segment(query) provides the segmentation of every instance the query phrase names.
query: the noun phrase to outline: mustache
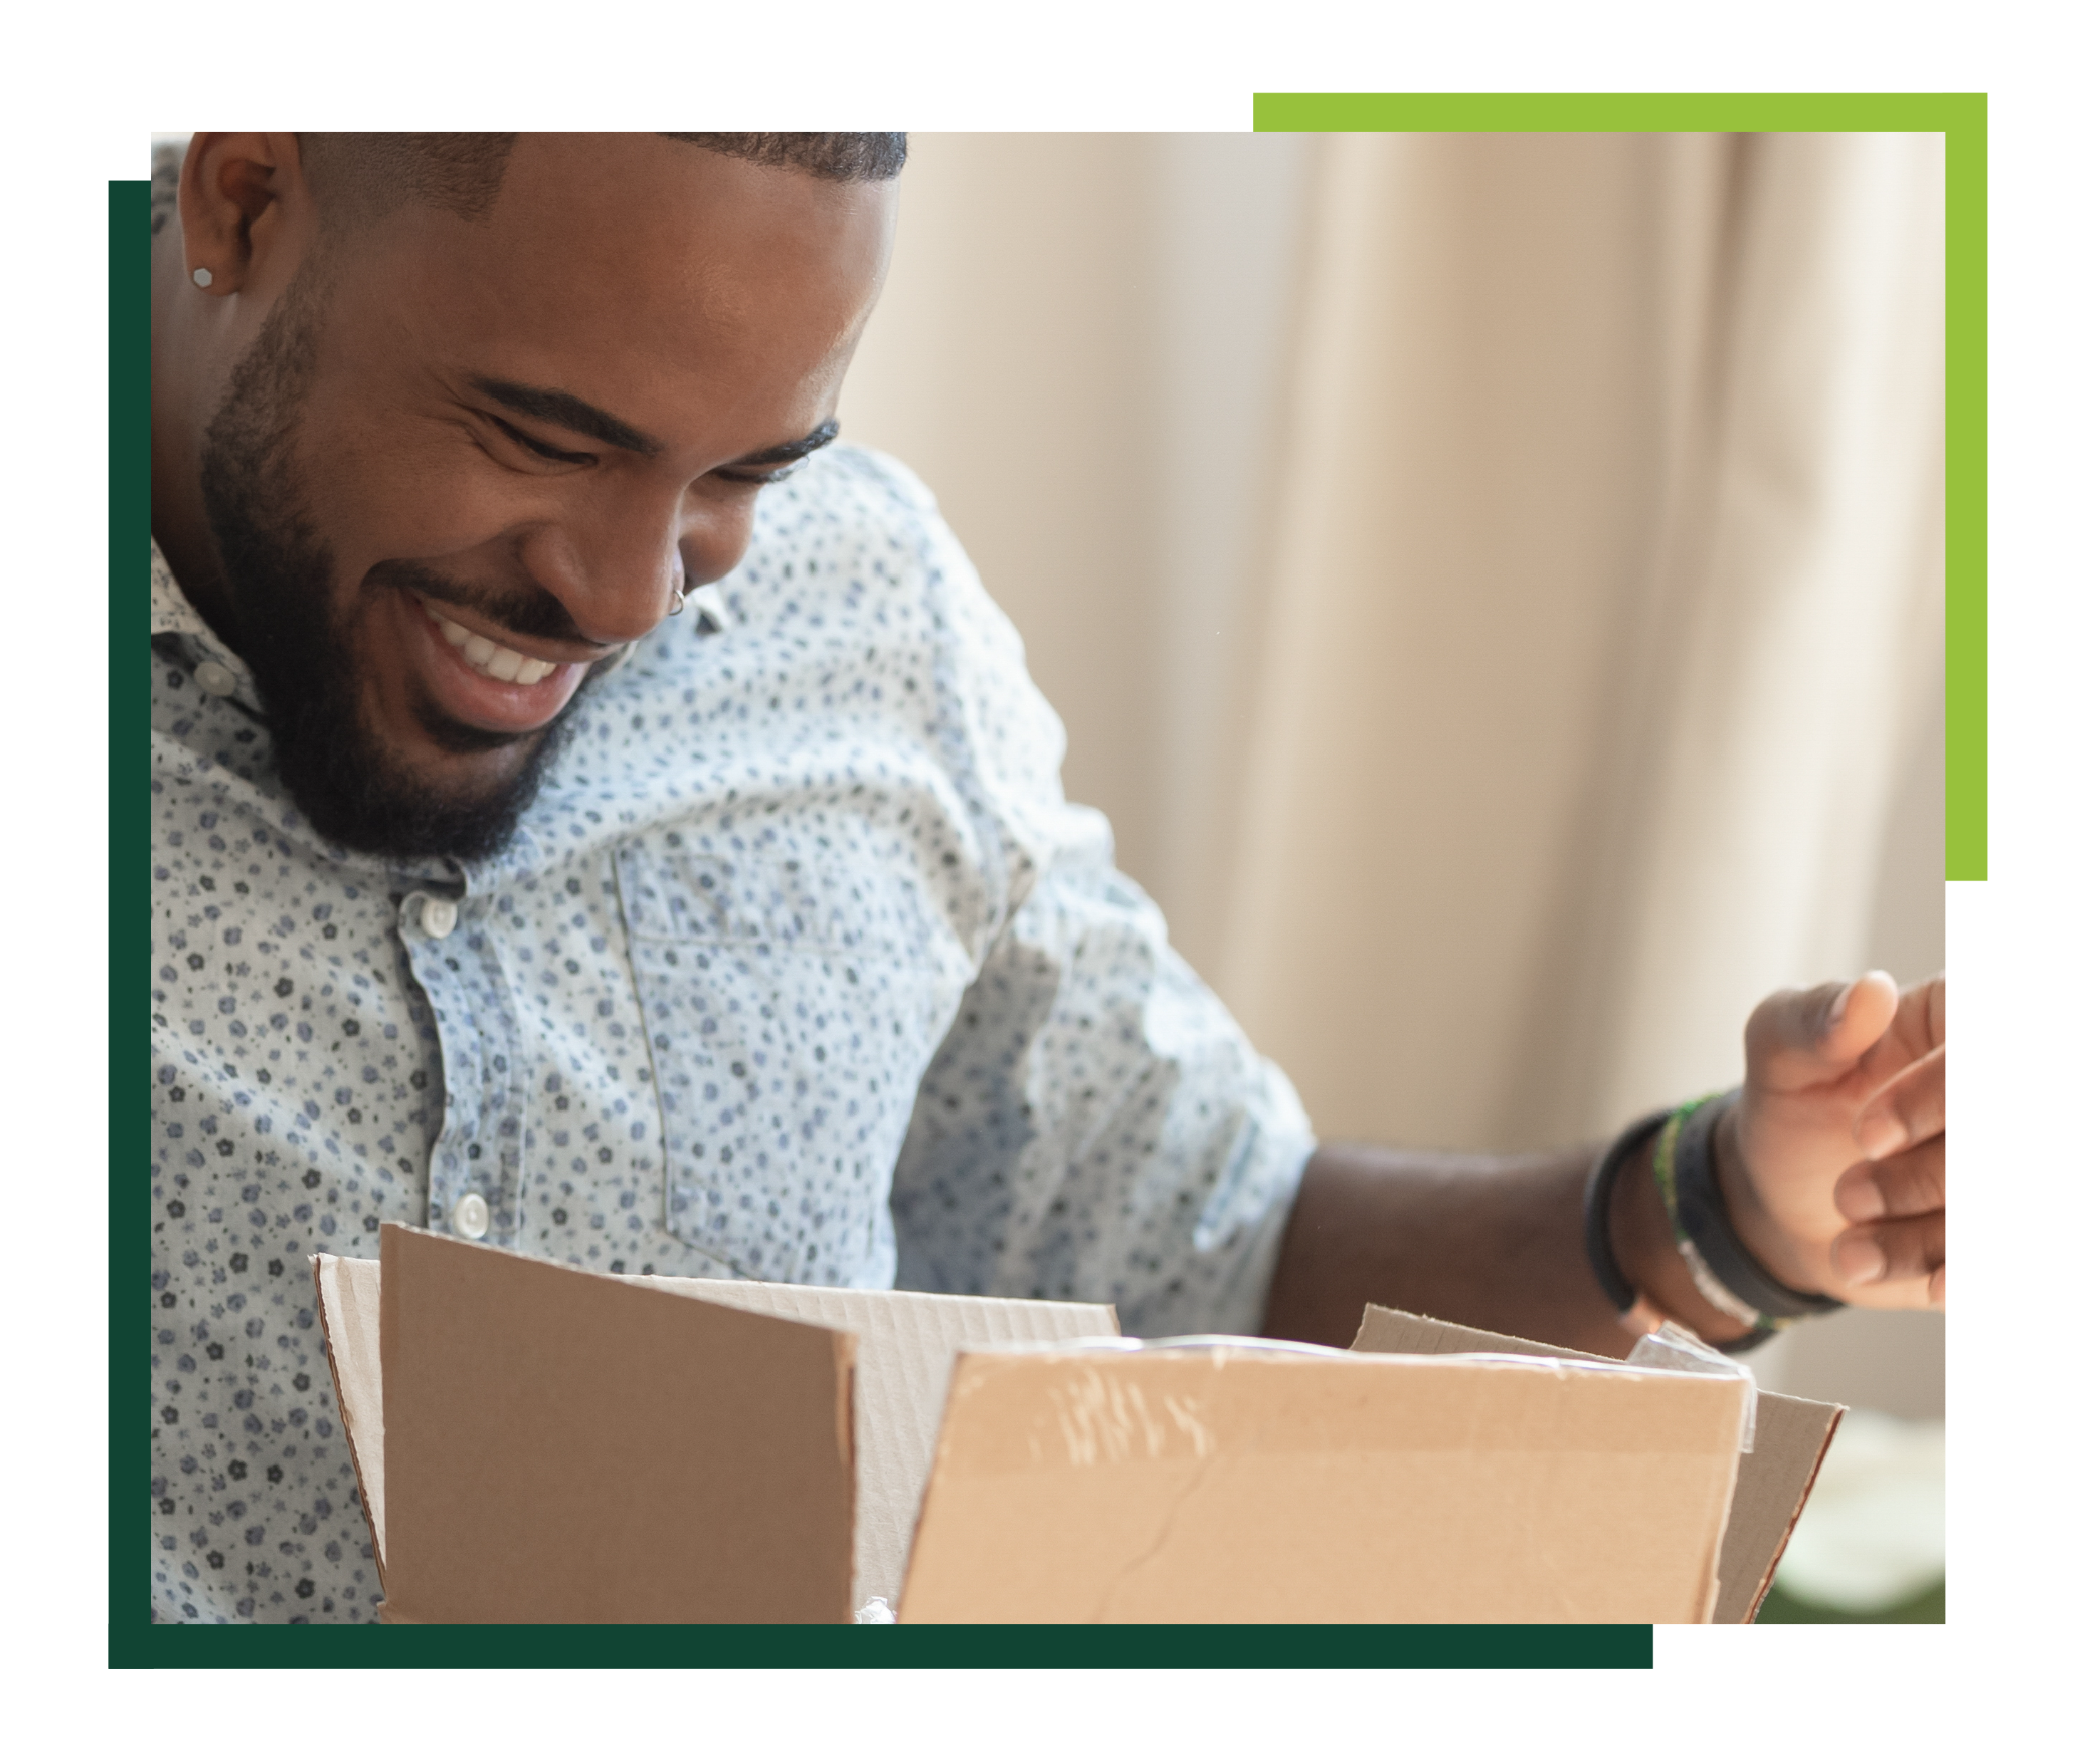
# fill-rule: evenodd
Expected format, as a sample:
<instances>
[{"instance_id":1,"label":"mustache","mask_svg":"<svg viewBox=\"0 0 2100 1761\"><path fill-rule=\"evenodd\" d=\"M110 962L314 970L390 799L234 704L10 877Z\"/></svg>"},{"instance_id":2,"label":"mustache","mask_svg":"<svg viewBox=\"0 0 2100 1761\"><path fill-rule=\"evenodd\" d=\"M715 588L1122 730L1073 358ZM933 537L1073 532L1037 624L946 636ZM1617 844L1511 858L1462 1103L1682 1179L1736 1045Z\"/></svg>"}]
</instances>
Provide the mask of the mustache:
<instances>
[{"instance_id":1,"label":"mustache","mask_svg":"<svg viewBox=\"0 0 2100 1761\"><path fill-rule=\"evenodd\" d=\"M468 588L422 565L408 560L388 560L373 565L364 577L365 586L404 588L435 602L467 609L521 638L575 643L586 647L600 646L582 633L560 601L541 589L493 594Z\"/></svg>"}]
</instances>

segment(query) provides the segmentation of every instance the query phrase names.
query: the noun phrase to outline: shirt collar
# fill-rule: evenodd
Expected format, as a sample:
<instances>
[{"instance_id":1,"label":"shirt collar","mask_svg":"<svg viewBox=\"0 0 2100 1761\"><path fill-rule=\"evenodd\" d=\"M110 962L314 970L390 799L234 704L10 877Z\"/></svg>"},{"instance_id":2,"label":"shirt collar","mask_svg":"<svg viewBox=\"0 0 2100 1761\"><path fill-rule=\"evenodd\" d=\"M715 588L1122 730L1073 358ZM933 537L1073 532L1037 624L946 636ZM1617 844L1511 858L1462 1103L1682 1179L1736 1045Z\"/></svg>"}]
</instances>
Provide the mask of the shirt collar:
<instances>
[{"instance_id":1,"label":"shirt collar","mask_svg":"<svg viewBox=\"0 0 2100 1761\"><path fill-rule=\"evenodd\" d=\"M208 627L179 588L157 539L151 540L151 598L152 634L168 633L209 635Z\"/></svg>"},{"instance_id":2,"label":"shirt collar","mask_svg":"<svg viewBox=\"0 0 2100 1761\"><path fill-rule=\"evenodd\" d=\"M259 707L252 675L245 662L218 638L180 588L157 540L152 540L150 594L152 636L173 635L181 638L197 663L214 662L231 675L236 688L231 695L252 710Z\"/></svg>"}]
</instances>

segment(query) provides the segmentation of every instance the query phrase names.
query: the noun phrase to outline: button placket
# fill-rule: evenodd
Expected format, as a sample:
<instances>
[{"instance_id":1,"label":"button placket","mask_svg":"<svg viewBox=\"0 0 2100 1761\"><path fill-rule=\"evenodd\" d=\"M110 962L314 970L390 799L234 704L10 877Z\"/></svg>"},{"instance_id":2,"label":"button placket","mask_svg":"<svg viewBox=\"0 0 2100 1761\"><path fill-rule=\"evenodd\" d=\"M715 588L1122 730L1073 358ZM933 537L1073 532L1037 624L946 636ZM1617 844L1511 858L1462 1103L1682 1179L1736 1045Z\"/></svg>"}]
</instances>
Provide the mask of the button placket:
<instances>
[{"instance_id":1,"label":"button placket","mask_svg":"<svg viewBox=\"0 0 2100 1761\"><path fill-rule=\"evenodd\" d=\"M483 1099L474 1044L473 1011L464 986L437 945L412 933L403 938L409 964L429 1002L438 1034L443 1075L443 1110L441 1128L435 1137L430 1157L426 1225L434 1229L448 1228L453 1210L466 1189L467 1146L478 1136Z\"/></svg>"},{"instance_id":2,"label":"button placket","mask_svg":"<svg viewBox=\"0 0 2100 1761\"><path fill-rule=\"evenodd\" d=\"M451 1222L454 1232L469 1239L479 1241L488 1234L490 1220L490 1211L485 1198L477 1191L469 1190L460 1198L451 1210Z\"/></svg>"},{"instance_id":3,"label":"button placket","mask_svg":"<svg viewBox=\"0 0 2100 1761\"><path fill-rule=\"evenodd\" d=\"M455 953L474 993L473 1030L481 1104L474 1135L465 1142L461 1198L455 1202L456 1212L468 1194L479 1194L488 1216L483 1238L501 1245L515 1246L520 1220L521 1156L525 1075L516 996L493 938L477 924L467 924L438 946ZM456 1216L453 1226L465 1234Z\"/></svg>"},{"instance_id":4,"label":"button placket","mask_svg":"<svg viewBox=\"0 0 2100 1761\"><path fill-rule=\"evenodd\" d=\"M510 1244L517 1232L518 1175L517 1128L522 1099L517 1089L518 1035L510 989L484 935L468 929L460 902L420 889L402 898L396 929L411 969L430 1001L439 1036L445 1080L444 1124L432 1151L427 1205L428 1226L470 1239Z\"/></svg>"}]
</instances>

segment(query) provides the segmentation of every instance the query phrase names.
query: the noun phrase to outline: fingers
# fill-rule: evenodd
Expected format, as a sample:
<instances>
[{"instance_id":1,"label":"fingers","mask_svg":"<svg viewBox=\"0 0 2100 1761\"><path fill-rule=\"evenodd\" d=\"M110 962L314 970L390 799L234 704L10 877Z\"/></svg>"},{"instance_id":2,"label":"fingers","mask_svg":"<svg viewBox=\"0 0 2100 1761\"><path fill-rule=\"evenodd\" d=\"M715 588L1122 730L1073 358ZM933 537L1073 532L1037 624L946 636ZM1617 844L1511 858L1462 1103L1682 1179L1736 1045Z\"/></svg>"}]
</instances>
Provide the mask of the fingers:
<instances>
[{"instance_id":1,"label":"fingers","mask_svg":"<svg viewBox=\"0 0 2100 1761\"><path fill-rule=\"evenodd\" d=\"M1859 978L1835 990L1819 1026L1816 1048L1825 1059L1836 1063L1850 1063L1883 1035L1894 1018L1901 999L1894 979L1886 972L1872 969Z\"/></svg>"},{"instance_id":2,"label":"fingers","mask_svg":"<svg viewBox=\"0 0 2100 1761\"><path fill-rule=\"evenodd\" d=\"M1884 1219L1917 1216L1943 1209L1945 1203L1945 1139L1938 1136L1883 1161L1861 1162L1846 1171L1837 1182L1833 1196L1837 1210L1850 1223L1866 1223Z\"/></svg>"},{"instance_id":3,"label":"fingers","mask_svg":"<svg viewBox=\"0 0 2100 1761\"><path fill-rule=\"evenodd\" d=\"M1894 1077L1864 1108L1855 1135L1879 1159L1856 1163L1840 1177L1832 1194L1838 1212L1852 1225L1832 1242L1830 1260L1838 1281L1833 1293L1855 1304L1880 1308L1926 1306L1945 1311L1945 1223L1944 1044ZM1908 1143L1891 1154L1878 1146Z\"/></svg>"},{"instance_id":4,"label":"fingers","mask_svg":"<svg viewBox=\"0 0 2100 1761\"><path fill-rule=\"evenodd\" d=\"M1855 1226L1841 1234L1832 1244L1831 1261L1837 1280L1836 1293L1849 1300L1871 1300L1874 1287L1901 1285L1915 1280L1929 1291L1936 1280L1943 1302L1943 1271L1945 1259L1945 1212L1937 1211L1921 1216Z\"/></svg>"},{"instance_id":5,"label":"fingers","mask_svg":"<svg viewBox=\"0 0 2100 1761\"><path fill-rule=\"evenodd\" d=\"M1883 1035L1895 1017L1899 998L1894 980L1877 969L1850 982L1834 982L1801 991L1780 991L1766 998L1752 1013L1745 1033L1747 1064L1754 1079L1789 1088L1823 1081L1850 1067Z\"/></svg>"},{"instance_id":6,"label":"fingers","mask_svg":"<svg viewBox=\"0 0 2100 1761\"><path fill-rule=\"evenodd\" d=\"M1917 1008L1921 1031L1928 1044L1936 1047L1944 1045L1946 1037L1945 978L1943 973L1912 987L1904 994L1904 1007Z\"/></svg>"},{"instance_id":7,"label":"fingers","mask_svg":"<svg viewBox=\"0 0 2100 1761\"><path fill-rule=\"evenodd\" d=\"M1944 1132L1945 1048L1943 1044L1897 1075L1870 1098L1855 1122L1854 1136L1864 1153L1871 1157L1887 1157L1907 1145L1918 1143Z\"/></svg>"},{"instance_id":8,"label":"fingers","mask_svg":"<svg viewBox=\"0 0 2100 1761\"><path fill-rule=\"evenodd\" d=\"M1930 1274L1905 1280L1887 1280L1876 1283L1835 1287L1835 1293L1850 1307L1880 1312L1931 1310L1944 1313L1944 1266Z\"/></svg>"},{"instance_id":9,"label":"fingers","mask_svg":"<svg viewBox=\"0 0 2100 1761\"><path fill-rule=\"evenodd\" d=\"M1908 1064L1946 1041L1945 981L1943 973L1909 986L1902 992L1896 1012L1882 1044L1876 1048L1877 1054L1887 1053L1891 1068Z\"/></svg>"}]
</instances>

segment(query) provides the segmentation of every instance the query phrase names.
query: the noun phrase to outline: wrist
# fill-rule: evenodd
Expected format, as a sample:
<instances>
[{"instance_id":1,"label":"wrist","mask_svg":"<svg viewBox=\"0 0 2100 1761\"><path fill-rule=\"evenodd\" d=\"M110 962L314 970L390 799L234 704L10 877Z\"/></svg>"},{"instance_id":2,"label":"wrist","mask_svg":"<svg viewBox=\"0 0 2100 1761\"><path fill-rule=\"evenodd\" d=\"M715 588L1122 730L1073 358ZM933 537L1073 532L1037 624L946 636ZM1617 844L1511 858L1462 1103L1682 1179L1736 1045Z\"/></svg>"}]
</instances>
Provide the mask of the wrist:
<instances>
[{"instance_id":1,"label":"wrist","mask_svg":"<svg viewBox=\"0 0 2100 1761\"><path fill-rule=\"evenodd\" d=\"M1626 1278L1652 1308L1713 1344L1732 1344L1755 1331L1709 1302L1701 1292L1677 1247L1670 1219L1650 1172L1660 1128L1647 1135L1629 1156L1626 1173L1615 1185L1611 1197L1610 1229L1612 1250Z\"/></svg>"}]
</instances>

